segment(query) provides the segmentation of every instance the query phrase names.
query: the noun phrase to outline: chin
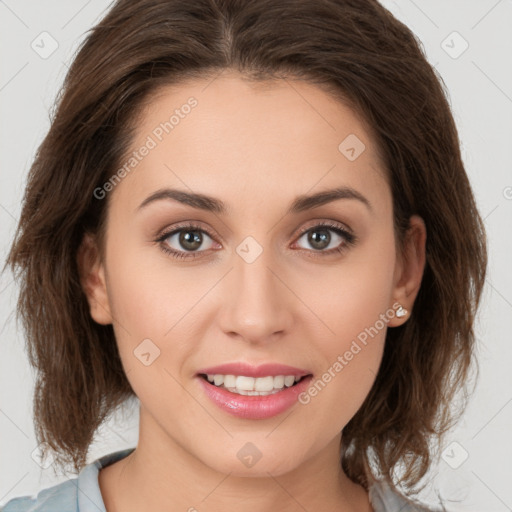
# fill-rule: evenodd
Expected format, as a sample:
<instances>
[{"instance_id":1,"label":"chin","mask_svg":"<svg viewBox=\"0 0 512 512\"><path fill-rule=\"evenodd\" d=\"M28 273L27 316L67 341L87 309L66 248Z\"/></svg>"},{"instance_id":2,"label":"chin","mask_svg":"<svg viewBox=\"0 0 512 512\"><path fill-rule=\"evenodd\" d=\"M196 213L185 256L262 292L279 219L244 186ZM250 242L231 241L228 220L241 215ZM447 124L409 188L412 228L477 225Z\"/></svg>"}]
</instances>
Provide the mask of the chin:
<instances>
[{"instance_id":1,"label":"chin","mask_svg":"<svg viewBox=\"0 0 512 512\"><path fill-rule=\"evenodd\" d=\"M297 458L297 453L292 451L288 445L286 451L279 451L279 447L266 446L260 450L256 447L256 443L247 442L242 444L242 448L238 449L226 449L219 458L211 459L210 453L207 460L203 459L204 463L216 471L238 477L259 477L268 478L269 474L273 476L278 476L292 471L298 467L303 461ZM233 456L228 455L233 452Z\"/></svg>"}]
</instances>

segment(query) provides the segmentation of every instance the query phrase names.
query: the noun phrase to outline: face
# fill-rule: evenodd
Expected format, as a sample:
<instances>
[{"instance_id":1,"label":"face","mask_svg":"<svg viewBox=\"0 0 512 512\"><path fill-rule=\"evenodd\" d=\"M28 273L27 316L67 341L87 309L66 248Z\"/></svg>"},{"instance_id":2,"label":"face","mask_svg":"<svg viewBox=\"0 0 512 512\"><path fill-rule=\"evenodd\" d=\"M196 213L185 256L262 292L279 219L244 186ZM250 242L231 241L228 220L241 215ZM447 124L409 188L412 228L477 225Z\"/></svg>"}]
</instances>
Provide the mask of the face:
<instances>
[{"instance_id":1,"label":"face","mask_svg":"<svg viewBox=\"0 0 512 512\"><path fill-rule=\"evenodd\" d=\"M221 77L164 88L152 100L138 122L137 135L119 183L106 187L109 202L105 258L90 269L88 294L94 321L113 324L123 366L141 405L140 443L157 450L176 450L215 470L243 475L278 475L292 470L339 441L340 433L362 404L374 382L383 353L386 330L404 322L394 315L398 301L410 310L421 274L421 256L407 267L395 251L391 192L373 140L356 114L313 85L302 82L249 85L238 76L224 73ZM342 192L329 201L305 201L305 197L336 189ZM190 198L186 194L200 194L214 199ZM262 394L243 394L252 388Z\"/></svg>"}]
</instances>

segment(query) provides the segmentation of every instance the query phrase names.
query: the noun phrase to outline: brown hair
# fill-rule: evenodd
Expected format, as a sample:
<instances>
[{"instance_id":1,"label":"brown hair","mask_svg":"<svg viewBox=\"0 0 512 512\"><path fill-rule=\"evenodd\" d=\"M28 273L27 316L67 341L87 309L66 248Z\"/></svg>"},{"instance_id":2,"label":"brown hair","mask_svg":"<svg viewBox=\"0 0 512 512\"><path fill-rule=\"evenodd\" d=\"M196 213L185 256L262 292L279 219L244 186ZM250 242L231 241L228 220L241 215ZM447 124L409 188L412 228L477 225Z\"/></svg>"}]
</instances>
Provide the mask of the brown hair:
<instances>
[{"instance_id":1,"label":"brown hair","mask_svg":"<svg viewBox=\"0 0 512 512\"><path fill-rule=\"evenodd\" d=\"M375 0L119 0L86 38L69 70L53 116L51 129L39 148L29 174L19 226L7 261L21 283L17 314L23 319L30 362L37 370L34 412L38 442L45 441L55 452L57 464L72 463L77 471L83 466L96 430L116 407L134 395L121 364L112 327L94 323L79 278L76 253L85 232L103 234L108 200L98 200L92 192L111 178L130 146L138 113L159 87L191 78L213 78L223 70L236 70L249 80L301 79L324 87L356 111L371 129L382 157L392 191L395 229L400 248L411 215L419 214L427 228L426 266L412 315L404 325L388 330L382 363L374 385L360 409L343 430L341 452L343 469L351 479L368 489L370 465L392 483L394 468L403 463L402 484L412 489L427 472L432 461L431 438L438 439L458 420L464 408L474 348L473 325L484 282L487 260L485 232L461 158L457 132L441 80L428 63L414 34ZM458 412L451 406L458 391L465 392Z\"/></svg>"}]
</instances>

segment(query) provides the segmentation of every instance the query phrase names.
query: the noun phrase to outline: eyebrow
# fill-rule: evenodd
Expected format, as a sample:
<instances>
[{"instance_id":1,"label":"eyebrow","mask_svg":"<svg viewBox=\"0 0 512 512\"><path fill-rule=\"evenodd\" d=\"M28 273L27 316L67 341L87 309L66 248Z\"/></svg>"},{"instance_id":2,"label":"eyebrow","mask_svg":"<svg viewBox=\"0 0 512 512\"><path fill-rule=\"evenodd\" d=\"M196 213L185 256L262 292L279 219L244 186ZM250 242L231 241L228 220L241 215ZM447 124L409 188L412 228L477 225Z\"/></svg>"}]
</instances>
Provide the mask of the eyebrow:
<instances>
[{"instance_id":1,"label":"eyebrow","mask_svg":"<svg viewBox=\"0 0 512 512\"><path fill-rule=\"evenodd\" d=\"M141 210L150 204L162 200L173 200L192 207L203 210L219 214L225 214L228 210L226 204L222 201L216 198L202 194L182 191L181 190L165 188L158 190L145 199L136 210ZM352 199L363 203L370 211L374 211L368 199L359 192L353 188L344 186L324 191L311 195L301 195L295 198L288 210L286 214L294 214L318 207L336 200L345 199Z\"/></svg>"}]
</instances>

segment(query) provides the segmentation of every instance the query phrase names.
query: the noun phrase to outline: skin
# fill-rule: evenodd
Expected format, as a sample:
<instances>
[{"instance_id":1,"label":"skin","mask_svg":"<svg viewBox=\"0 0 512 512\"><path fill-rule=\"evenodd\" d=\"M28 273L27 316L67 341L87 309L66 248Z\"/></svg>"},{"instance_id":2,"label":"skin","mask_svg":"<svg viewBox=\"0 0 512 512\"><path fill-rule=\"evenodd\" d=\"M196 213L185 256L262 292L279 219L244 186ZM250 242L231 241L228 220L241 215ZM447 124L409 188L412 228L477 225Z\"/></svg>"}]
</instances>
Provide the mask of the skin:
<instances>
[{"instance_id":1,"label":"skin","mask_svg":"<svg viewBox=\"0 0 512 512\"><path fill-rule=\"evenodd\" d=\"M299 403L276 417L260 420L239 419L224 412L206 397L195 375L200 368L238 360L251 363L276 362L307 369L318 379L351 345L352 341L398 301L410 312L419 289L425 263L426 230L422 219L413 215L403 257L395 250L391 193L376 148L366 127L354 112L311 83L284 81L252 85L227 71L214 80L197 80L162 89L151 101L139 120L133 150L140 148L155 128L193 95L199 103L109 194L105 261L101 260L93 236L86 236L78 254L92 319L101 324L113 324L126 376L140 400L139 442L132 455L99 471L99 483L108 512L201 510L206 511L236 510L242 502L245 512L315 510L372 511L366 491L346 477L339 464L339 446L342 429L357 412L372 387L382 359L386 330L405 323L409 316L392 319L306 406ZM315 227L321 220L347 227L357 236L357 243L341 252L323 256L298 230ZM214 235L203 234L202 254L196 259L174 259L162 251L161 244L187 253L176 235L158 244L157 235L181 221L195 221ZM138 206L155 191L165 187L205 194L221 199L229 208L225 215L204 211L170 200L159 200L138 211ZM356 199L341 199L298 214L284 215L295 197L341 186L351 186L371 203L371 210ZM356 134L367 148L351 162L337 148L349 134ZM160 355L147 367L133 354L138 345L148 337L160 349ZM247 236L252 236L263 250L255 261L249 264L235 250ZM263 454L251 469L240 462L236 453L249 441ZM328 249L344 244L344 239L332 231Z\"/></svg>"}]
</instances>

